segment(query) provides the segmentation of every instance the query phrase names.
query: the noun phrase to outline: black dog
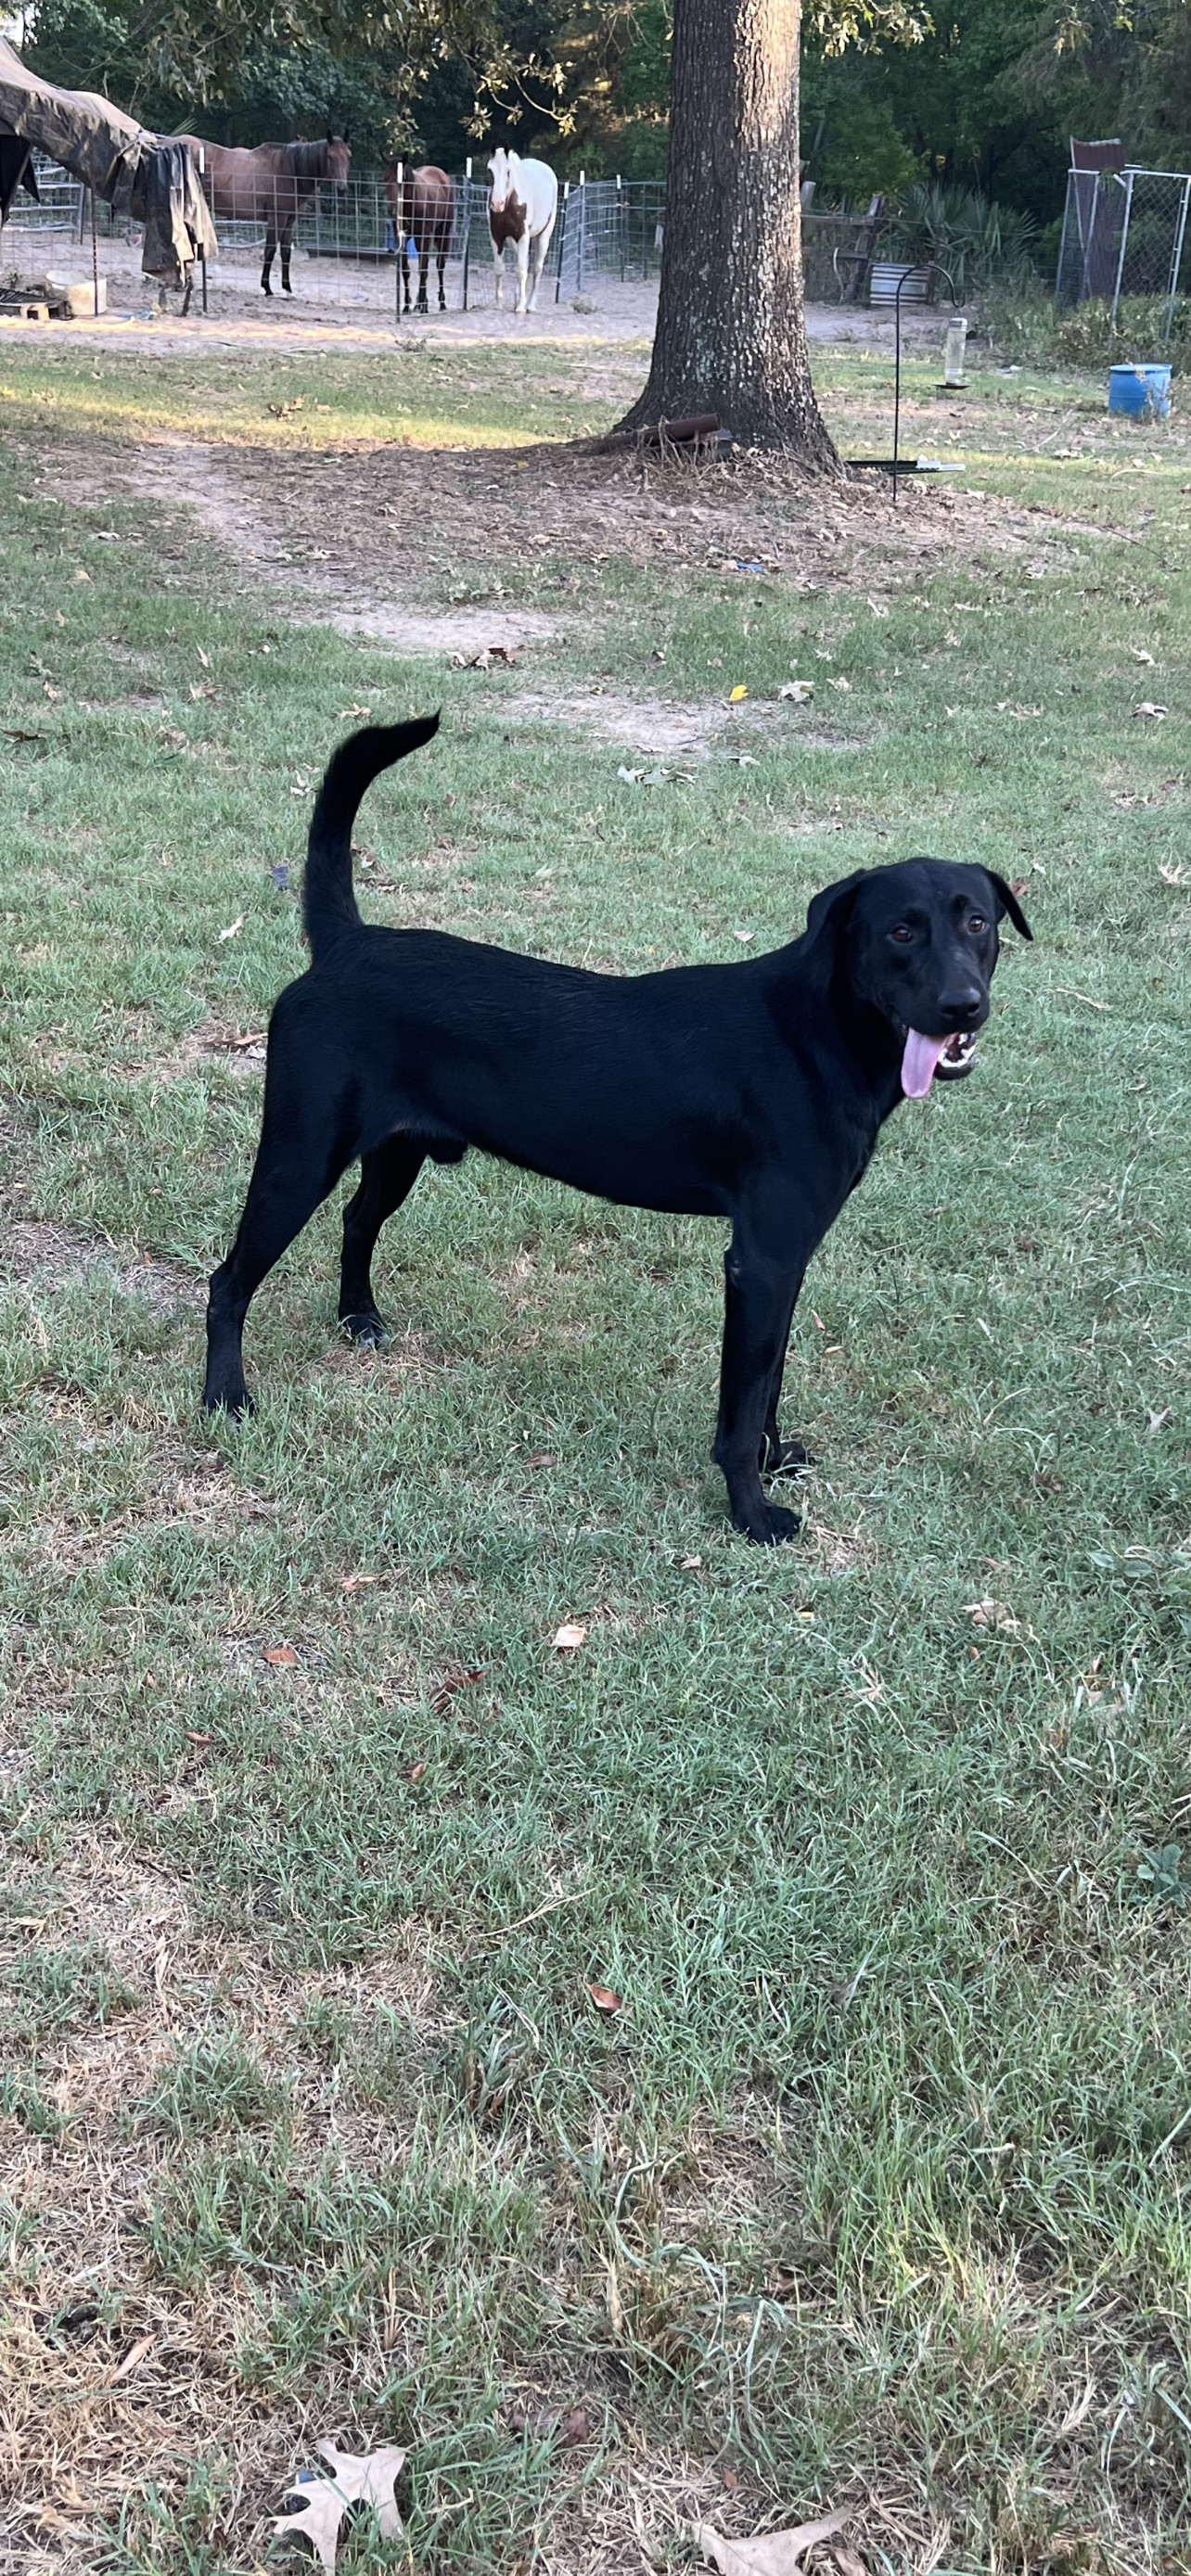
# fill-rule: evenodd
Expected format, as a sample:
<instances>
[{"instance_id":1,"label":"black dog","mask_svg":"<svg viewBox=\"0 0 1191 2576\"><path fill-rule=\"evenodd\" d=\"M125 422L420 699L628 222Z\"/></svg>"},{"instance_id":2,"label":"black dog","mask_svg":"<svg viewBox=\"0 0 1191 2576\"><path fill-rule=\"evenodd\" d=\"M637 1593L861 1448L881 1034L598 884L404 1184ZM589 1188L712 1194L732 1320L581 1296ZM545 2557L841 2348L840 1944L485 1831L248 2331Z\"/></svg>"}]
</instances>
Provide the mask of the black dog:
<instances>
[{"instance_id":1,"label":"black dog","mask_svg":"<svg viewBox=\"0 0 1191 2576\"><path fill-rule=\"evenodd\" d=\"M814 897L803 937L753 961L672 969L631 978L586 972L433 932L365 927L352 892L351 829L363 793L379 772L432 738L439 718L357 732L332 757L313 815L303 898L313 967L280 995L271 1020L261 1143L233 1251L210 1281L206 1407L246 1408L241 1335L251 1296L353 1159L361 1159L361 1184L345 1210L339 1319L360 1343L384 1338L369 1275L379 1229L407 1196L425 1159L456 1164L470 1146L619 1203L730 1220L716 1459L724 1472L734 1524L762 1544L794 1536L797 1517L765 1499L760 1474L804 1461L799 1443L782 1443L776 1419L789 1329L806 1265L866 1168L882 1124L903 1096L925 1098L933 1078L966 1075L989 1004L1001 916L1032 936L1009 886L984 869L919 858L851 876Z\"/></svg>"}]
</instances>

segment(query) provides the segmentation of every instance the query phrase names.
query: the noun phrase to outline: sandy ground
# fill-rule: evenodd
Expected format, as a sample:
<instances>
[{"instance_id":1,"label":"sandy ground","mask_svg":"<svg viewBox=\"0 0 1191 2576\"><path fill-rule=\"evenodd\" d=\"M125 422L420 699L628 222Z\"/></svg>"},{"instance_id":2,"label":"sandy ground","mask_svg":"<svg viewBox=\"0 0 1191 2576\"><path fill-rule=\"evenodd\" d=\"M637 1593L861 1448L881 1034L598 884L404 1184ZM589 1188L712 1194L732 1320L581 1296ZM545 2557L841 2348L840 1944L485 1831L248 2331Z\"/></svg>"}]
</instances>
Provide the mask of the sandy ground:
<instances>
[{"instance_id":1,"label":"sandy ground","mask_svg":"<svg viewBox=\"0 0 1191 2576\"><path fill-rule=\"evenodd\" d=\"M491 267L487 260L471 264L465 313L459 264L447 268L447 313L398 319L395 308L396 273L392 264L316 261L294 252L292 298L281 295L275 268L273 298L262 295L256 258L223 256L209 271L207 316L195 306L184 322L176 295L158 312L156 286L140 273L136 248L116 239L99 242L100 275L107 281L109 312L98 321L56 322L45 327L0 319L0 333L47 328L55 337L183 347L203 341L217 345L275 347L280 336L287 347L391 348L395 337L450 346L513 341L552 345L653 339L658 284L597 275L579 296L569 291L556 298L554 280L546 282L536 313L518 318L513 312L511 276L503 309L495 308ZM31 287L45 272L90 280L90 248L61 235L10 226L5 230L3 268ZM807 308L807 334L818 342L893 350L893 317L852 306L812 305ZM946 316L939 311L902 318L905 341L939 337Z\"/></svg>"}]
</instances>

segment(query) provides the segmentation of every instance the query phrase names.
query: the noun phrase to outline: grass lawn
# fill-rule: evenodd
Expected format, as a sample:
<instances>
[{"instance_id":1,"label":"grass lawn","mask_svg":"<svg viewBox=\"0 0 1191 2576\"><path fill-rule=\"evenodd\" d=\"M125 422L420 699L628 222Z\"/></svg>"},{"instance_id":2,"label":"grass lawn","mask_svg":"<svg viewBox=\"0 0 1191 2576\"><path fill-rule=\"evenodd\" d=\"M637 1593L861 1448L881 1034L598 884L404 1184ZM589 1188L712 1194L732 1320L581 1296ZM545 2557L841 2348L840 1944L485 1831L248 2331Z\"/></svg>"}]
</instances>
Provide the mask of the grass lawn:
<instances>
[{"instance_id":1,"label":"grass lawn","mask_svg":"<svg viewBox=\"0 0 1191 2576\"><path fill-rule=\"evenodd\" d=\"M964 456L966 492L824 498L751 467L634 479L614 460L569 531L564 467L544 519L514 444L617 416L589 349L284 359L89 348L0 341L0 909L3 915L0 1968L0 2567L229 2576L265 2566L269 2517L320 2439L408 2445L404 2542L355 2531L339 2565L566 2575L693 2566L692 2519L743 2533L845 2504L872 2576L1035 2576L1186 2568L1191 2467L1191 1479L1188 1474L1191 865L1187 837L1190 456L1183 427L1110 429L1099 383L996 373L936 412L937 361L909 368L909 443ZM732 1535L711 1465L722 1230L608 1207L478 1160L424 1176L377 1262L388 1349L356 1354L334 1332L337 1207L325 1209L259 1296L246 1339L255 1420L213 1428L200 1419L202 1287L238 1216L259 1121L260 1031L302 955L294 893L313 782L347 724L442 702L440 741L373 790L359 821L364 909L623 969L778 945L832 878L921 849L991 863L1021 887L1036 945L1007 940L976 1074L899 1115L811 1273L792 1345L786 1414L817 1456L801 1544L762 1554ZM434 615L477 602L550 620L514 669L455 669L328 623L338 551L374 526L372 593ZM825 352L817 371L842 446L889 440L885 362ZM187 513L209 458L273 512L268 559ZM599 711L705 711L710 756L637 757ZM123 479L130 442L162 437L173 502Z\"/></svg>"}]
</instances>

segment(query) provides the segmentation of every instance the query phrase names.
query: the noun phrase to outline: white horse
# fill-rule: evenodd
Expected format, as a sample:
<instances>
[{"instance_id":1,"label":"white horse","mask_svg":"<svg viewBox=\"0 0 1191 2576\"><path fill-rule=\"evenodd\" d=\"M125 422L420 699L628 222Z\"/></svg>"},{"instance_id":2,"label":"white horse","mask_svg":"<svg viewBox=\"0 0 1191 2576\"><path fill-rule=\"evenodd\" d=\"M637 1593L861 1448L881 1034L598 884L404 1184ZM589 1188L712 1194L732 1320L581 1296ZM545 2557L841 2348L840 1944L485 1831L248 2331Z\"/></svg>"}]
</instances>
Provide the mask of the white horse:
<instances>
[{"instance_id":1,"label":"white horse","mask_svg":"<svg viewBox=\"0 0 1191 2576\"><path fill-rule=\"evenodd\" d=\"M487 164L492 177L488 216L495 266L495 302L499 309L503 303L504 247L507 241L514 243L518 278L516 313L535 310L537 294L557 215L558 181L547 164L498 147ZM531 249L534 257L532 281L527 297Z\"/></svg>"}]
</instances>

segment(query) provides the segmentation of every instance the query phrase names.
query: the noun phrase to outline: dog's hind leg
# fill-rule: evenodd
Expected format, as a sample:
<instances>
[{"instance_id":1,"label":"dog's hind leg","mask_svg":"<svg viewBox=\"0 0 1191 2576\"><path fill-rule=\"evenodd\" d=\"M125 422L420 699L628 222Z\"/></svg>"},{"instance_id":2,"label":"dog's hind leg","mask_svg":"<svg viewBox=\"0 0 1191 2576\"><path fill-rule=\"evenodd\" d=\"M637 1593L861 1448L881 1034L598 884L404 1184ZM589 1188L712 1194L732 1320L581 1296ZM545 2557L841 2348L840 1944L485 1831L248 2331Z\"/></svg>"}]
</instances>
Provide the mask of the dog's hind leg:
<instances>
[{"instance_id":1,"label":"dog's hind leg","mask_svg":"<svg viewBox=\"0 0 1191 2576\"><path fill-rule=\"evenodd\" d=\"M243 1372L242 1335L247 1309L260 1284L335 1185L357 1151L358 1137L337 1120L331 1102L321 1102L310 1112L288 1092L282 1107L280 1081L272 1102L267 1091L261 1141L240 1224L231 1252L211 1278L207 1319L207 1369L203 1400L206 1410L223 1408L240 1415L249 1405Z\"/></svg>"},{"instance_id":2,"label":"dog's hind leg","mask_svg":"<svg viewBox=\"0 0 1191 2576\"><path fill-rule=\"evenodd\" d=\"M376 1306L370 1278L371 1260L381 1227L406 1199L426 1158L423 1147L398 1134L362 1157L360 1185L344 1211L342 1263L338 1314L340 1323L356 1343L378 1347L387 1337L387 1327Z\"/></svg>"}]
</instances>

